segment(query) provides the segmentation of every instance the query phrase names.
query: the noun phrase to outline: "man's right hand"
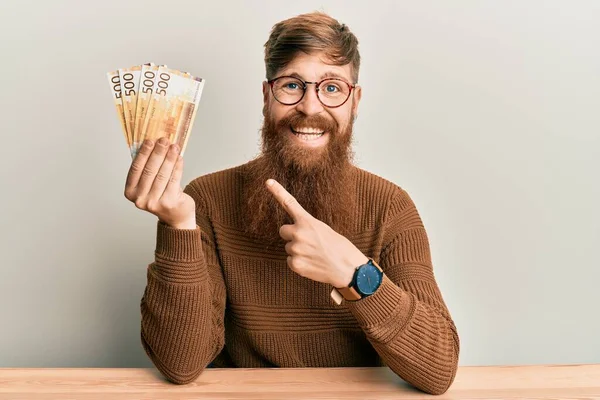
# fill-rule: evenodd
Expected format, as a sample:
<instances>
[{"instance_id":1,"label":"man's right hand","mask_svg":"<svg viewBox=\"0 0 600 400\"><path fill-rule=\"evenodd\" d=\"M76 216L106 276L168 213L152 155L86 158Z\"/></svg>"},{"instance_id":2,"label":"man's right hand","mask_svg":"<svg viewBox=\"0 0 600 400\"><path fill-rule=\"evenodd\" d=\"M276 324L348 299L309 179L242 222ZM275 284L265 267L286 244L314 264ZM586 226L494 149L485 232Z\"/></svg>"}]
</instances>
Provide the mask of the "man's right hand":
<instances>
[{"instance_id":1,"label":"man's right hand","mask_svg":"<svg viewBox=\"0 0 600 400\"><path fill-rule=\"evenodd\" d=\"M127 177L124 196L135 204L137 208L147 211L157 216L164 223L174 228L181 229L196 229L195 208L195 203L191 196L185 193L180 185L183 171L183 159L179 154L181 149L176 145L169 145L169 141L165 138L160 138L155 145L150 139L144 142L132 163Z\"/></svg>"}]
</instances>

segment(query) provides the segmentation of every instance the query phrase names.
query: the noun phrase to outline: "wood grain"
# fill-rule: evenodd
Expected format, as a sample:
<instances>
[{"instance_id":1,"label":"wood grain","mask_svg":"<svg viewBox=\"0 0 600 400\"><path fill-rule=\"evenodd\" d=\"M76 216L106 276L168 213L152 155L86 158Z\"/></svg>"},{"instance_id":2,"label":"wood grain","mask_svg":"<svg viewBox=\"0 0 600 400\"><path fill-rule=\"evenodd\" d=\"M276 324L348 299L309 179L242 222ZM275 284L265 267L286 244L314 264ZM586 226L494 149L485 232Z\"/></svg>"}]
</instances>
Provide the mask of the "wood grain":
<instances>
[{"instance_id":1,"label":"wood grain","mask_svg":"<svg viewBox=\"0 0 600 400\"><path fill-rule=\"evenodd\" d=\"M79 400L104 399L262 399L357 399L462 399L600 399L600 364L582 365L506 366L474 367L460 367L454 383L448 392L440 396L431 396L418 391L402 381L387 368L331 368L309 369L208 369L193 383L181 386L169 383L154 369L88 369L84 368L68 369L61 368L41 369L0 369L0 399L75 399Z\"/></svg>"}]
</instances>

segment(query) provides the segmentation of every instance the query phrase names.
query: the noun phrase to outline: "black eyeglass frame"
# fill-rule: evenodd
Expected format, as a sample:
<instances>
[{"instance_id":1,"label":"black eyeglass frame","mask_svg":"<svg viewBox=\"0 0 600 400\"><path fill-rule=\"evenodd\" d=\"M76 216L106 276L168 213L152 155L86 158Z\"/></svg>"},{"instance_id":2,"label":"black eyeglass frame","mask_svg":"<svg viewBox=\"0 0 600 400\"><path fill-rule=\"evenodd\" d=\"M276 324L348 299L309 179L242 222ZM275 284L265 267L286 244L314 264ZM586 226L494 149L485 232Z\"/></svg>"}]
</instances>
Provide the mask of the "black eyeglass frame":
<instances>
[{"instance_id":1,"label":"black eyeglass frame","mask_svg":"<svg viewBox=\"0 0 600 400\"><path fill-rule=\"evenodd\" d=\"M355 89L357 85L355 84L351 84L345 80L341 78L337 78L333 77L325 78L320 81L316 82L305 81L296 76L292 76L284 75L285 76L280 76L267 81L271 88L271 92L276 100L281 104L290 106L295 105L302 101L306 93L307 89L307 84L315 84L315 88L318 100L320 101L322 105L328 108L336 108L340 107L346 103L350 97L352 93L353 89ZM342 82L348 86L349 90L348 96L340 105L334 106L327 105L320 99L319 92L319 87L322 82L332 80L333 80ZM274 83L278 80L283 78L292 78L297 80L303 83L303 93L299 100L295 102L291 103L285 103L279 100L275 94L273 89Z\"/></svg>"}]
</instances>

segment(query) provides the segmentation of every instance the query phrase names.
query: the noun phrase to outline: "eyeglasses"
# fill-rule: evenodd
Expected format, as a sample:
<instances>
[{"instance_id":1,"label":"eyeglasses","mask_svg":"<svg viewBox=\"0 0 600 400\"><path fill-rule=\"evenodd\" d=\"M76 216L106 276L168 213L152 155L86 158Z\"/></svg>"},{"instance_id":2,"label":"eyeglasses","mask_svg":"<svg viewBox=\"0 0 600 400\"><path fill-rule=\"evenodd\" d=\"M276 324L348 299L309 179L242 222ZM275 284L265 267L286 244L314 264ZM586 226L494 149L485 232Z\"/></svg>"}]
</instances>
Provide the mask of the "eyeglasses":
<instances>
[{"instance_id":1,"label":"eyeglasses","mask_svg":"<svg viewBox=\"0 0 600 400\"><path fill-rule=\"evenodd\" d=\"M352 91L357 85L351 84L340 78L327 78L317 82L308 82L292 76L282 76L268 81L275 99L283 105L294 105L300 102L305 95L308 84L314 84L315 86L317 97L324 106L331 108L336 108L342 106L348 99Z\"/></svg>"}]
</instances>

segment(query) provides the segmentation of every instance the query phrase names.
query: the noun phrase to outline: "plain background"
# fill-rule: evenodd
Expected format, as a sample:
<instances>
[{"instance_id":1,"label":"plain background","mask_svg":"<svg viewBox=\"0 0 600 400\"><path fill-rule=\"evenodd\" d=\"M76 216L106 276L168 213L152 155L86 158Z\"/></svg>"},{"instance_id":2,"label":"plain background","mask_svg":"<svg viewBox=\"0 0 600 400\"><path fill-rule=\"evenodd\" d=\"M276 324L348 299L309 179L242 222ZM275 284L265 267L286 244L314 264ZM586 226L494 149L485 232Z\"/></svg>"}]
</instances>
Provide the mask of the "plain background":
<instances>
[{"instance_id":1,"label":"plain background","mask_svg":"<svg viewBox=\"0 0 600 400\"><path fill-rule=\"evenodd\" d=\"M323 10L348 25L360 40L362 99L355 131L356 164L406 188L418 207L430 238L436 277L461 335L461 365L600 363L599 281L600 203L600 1L469 1L447 2L385 1L288 2L280 1L90 1L58 0L53 2L3 1L0 10L0 100L2 139L1 176L0 367L151 367L139 341L140 301L146 282L146 267L153 259L157 219L137 209L122 196L130 159L112 102L105 72L149 61L191 72L207 81L186 156L185 183L200 175L243 163L257 155L262 114L263 46L274 23L305 12Z\"/></svg>"}]
</instances>

